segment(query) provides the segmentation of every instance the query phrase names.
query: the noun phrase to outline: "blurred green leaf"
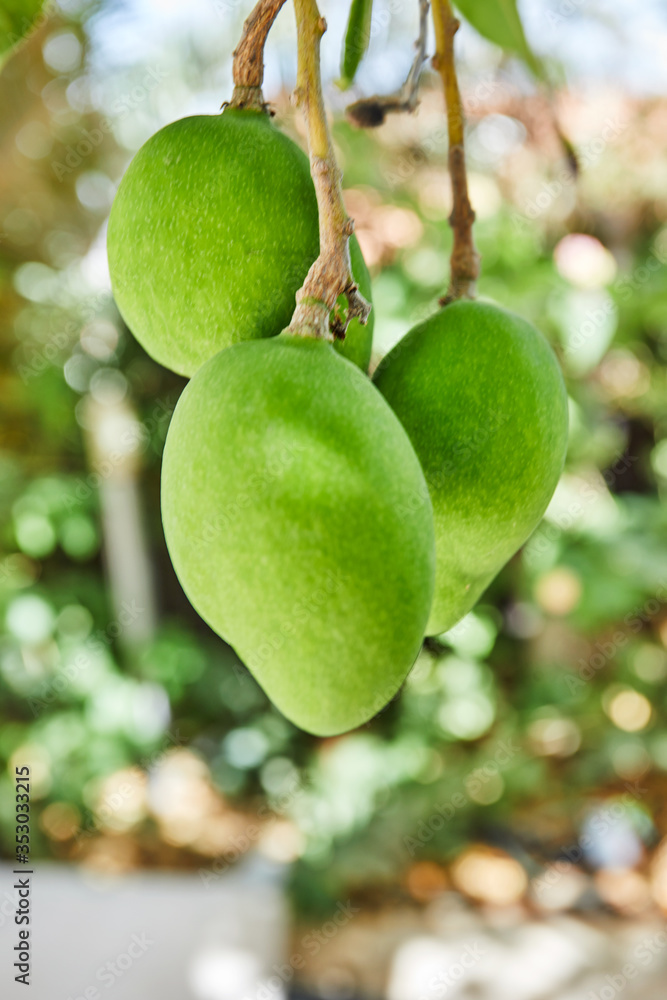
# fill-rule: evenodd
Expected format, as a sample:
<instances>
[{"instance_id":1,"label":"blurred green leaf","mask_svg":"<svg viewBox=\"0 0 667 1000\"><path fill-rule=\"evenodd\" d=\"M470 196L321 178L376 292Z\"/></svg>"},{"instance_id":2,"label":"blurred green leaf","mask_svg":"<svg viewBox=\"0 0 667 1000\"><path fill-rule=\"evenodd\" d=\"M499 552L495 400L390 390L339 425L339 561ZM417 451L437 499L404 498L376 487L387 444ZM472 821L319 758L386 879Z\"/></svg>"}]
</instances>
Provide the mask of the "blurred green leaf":
<instances>
[{"instance_id":1,"label":"blurred green leaf","mask_svg":"<svg viewBox=\"0 0 667 1000\"><path fill-rule=\"evenodd\" d=\"M36 20L44 4L44 0L4 0L0 9L0 65L10 54L13 48L34 28Z\"/></svg>"},{"instance_id":2,"label":"blurred green leaf","mask_svg":"<svg viewBox=\"0 0 667 1000\"><path fill-rule=\"evenodd\" d=\"M370 40L373 0L352 0L341 61L341 76L340 85L342 89L346 89L352 84L358 68L368 48Z\"/></svg>"},{"instance_id":3,"label":"blurred green leaf","mask_svg":"<svg viewBox=\"0 0 667 1000\"><path fill-rule=\"evenodd\" d=\"M519 56L539 79L546 77L543 63L535 56L527 42L515 0L456 0L456 5L465 18L481 35L507 52Z\"/></svg>"}]
</instances>

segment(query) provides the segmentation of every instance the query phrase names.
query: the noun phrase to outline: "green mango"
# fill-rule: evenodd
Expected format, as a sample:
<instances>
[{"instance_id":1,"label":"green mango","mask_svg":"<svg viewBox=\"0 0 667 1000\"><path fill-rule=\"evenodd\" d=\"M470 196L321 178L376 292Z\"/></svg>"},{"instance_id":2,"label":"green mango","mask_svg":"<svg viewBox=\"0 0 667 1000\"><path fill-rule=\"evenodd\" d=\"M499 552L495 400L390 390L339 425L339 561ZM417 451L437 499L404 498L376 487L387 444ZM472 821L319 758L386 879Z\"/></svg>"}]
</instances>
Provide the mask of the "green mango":
<instances>
[{"instance_id":1,"label":"green mango","mask_svg":"<svg viewBox=\"0 0 667 1000\"><path fill-rule=\"evenodd\" d=\"M384 357L374 376L375 383L405 427L421 462L433 507L436 536L436 587L427 633L434 635L448 630L471 609L493 578L536 528L555 489L564 463L568 431L567 398L560 368L547 341L531 324L494 304L462 301L451 304L414 328Z\"/></svg>"},{"instance_id":2,"label":"green mango","mask_svg":"<svg viewBox=\"0 0 667 1000\"><path fill-rule=\"evenodd\" d=\"M166 367L188 377L220 350L239 342L271 336L288 325L295 307L295 297L319 251L318 209L307 156L261 112L227 108L220 116L193 116L172 123L154 134L136 154L121 182L110 213L107 242L110 273L115 300L126 323L147 352ZM336 342L336 349L366 371L371 355L373 313L364 327L354 318L344 340ZM353 274L365 298L370 302L371 282L357 240L352 236L350 247Z\"/></svg>"},{"instance_id":3,"label":"green mango","mask_svg":"<svg viewBox=\"0 0 667 1000\"><path fill-rule=\"evenodd\" d=\"M365 723L395 695L420 650L433 592L435 557L432 510L428 498L414 511L409 504L413 494L427 494L423 473L404 429L371 381L326 342L284 334L274 338L235 345L210 359L189 382L175 409L167 437L162 468L162 517L170 557L188 598L205 621L234 648L276 705L293 723L316 735L334 735Z\"/></svg>"}]
</instances>

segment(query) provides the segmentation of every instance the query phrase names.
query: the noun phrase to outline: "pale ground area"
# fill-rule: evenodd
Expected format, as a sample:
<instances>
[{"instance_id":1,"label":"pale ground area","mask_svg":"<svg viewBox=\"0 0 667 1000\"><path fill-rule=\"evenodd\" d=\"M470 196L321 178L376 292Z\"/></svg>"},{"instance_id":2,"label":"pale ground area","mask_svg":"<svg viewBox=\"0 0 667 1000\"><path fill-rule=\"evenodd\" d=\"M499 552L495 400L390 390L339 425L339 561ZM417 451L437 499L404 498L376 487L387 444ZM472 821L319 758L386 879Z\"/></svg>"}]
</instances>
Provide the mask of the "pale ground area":
<instances>
[{"instance_id":1,"label":"pale ground area","mask_svg":"<svg viewBox=\"0 0 667 1000\"><path fill-rule=\"evenodd\" d=\"M629 920L597 913L563 913L531 918L522 907L487 912L469 908L456 893L447 893L424 909L396 910L371 917L361 914L346 926L308 964L305 974L313 992L340 1000L360 995L391 1000L586 1000L613 1000L619 994L626 1000L664 1000L667 995L667 927L659 916Z\"/></svg>"},{"instance_id":2,"label":"pale ground area","mask_svg":"<svg viewBox=\"0 0 667 1000\"><path fill-rule=\"evenodd\" d=\"M0 997L4 1000L107 1000L241 1000L245 988L259 980L286 951L287 908L282 889L281 871L257 860L205 884L197 873L137 873L113 879L65 865L37 864L32 885L33 938L31 942L34 955L30 990L13 981L11 952L18 939L13 914L12 867L0 865Z\"/></svg>"},{"instance_id":3,"label":"pale ground area","mask_svg":"<svg viewBox=\"0 0 667 1000\"><path fill-rule=\"evenodd\" d=\"M333 920L296 930L288 941L289 911L283 889L283 872L256 859L207 884L196 873L137 873L113 879L63 865L39 864L32 879L32 985L29 992L13 982L12 949L17 939L13 919L12 868L0 865L0 994L4 1000L27 996L32 1000L285 1000L296 979L291 962L299 966L297 996L315 995L323 1000L450 1000L615 1000L663 1000L667 994L667 929L656 913L633 920L607 916L597 911L530 916L524 908L484 909L469 907L457 893L446 892L425 907L403 905L379 912L362 912L342 899Z\"/></svg>"}]
</instances>

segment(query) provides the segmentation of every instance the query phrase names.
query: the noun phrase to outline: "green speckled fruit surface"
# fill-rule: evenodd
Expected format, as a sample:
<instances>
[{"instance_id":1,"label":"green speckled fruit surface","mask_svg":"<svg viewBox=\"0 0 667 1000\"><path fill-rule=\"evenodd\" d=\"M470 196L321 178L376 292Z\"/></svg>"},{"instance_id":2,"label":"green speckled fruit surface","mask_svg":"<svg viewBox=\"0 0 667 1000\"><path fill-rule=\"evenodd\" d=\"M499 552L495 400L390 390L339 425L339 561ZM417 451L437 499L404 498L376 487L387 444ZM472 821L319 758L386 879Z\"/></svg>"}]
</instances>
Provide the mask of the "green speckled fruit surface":
<instances>
[{"instance_id":1,"label":"green speckled fruit surface","mask_svg":"<svg viewBox=\"0 0 667 1000\"><path fill-rule=\"evenodd\" d=\"M497 573L536 528L556 487L563 465L567 442L567 398L560 369L548 342L530 323L488 302L460 302L449 305L410 331L382 361L373 380L403 424L421 461L433 506L436 535L436 587L427 633L436 635L450 628L472 607Z\"/></svg>"},{"instance_id":2,"label":"green speckled fruit surface","mask_svg":"<svg viewBox=\"0 0 667 1000\"><path fill-rule=\"evenodd\" d=\"M320 736L344 732L368 720L394 696L419 652L431 604L435 559L432 512L429 500L412 510L411 498L427 493L422 470L404 429L370 381L325 342L286 335L237 345L213 357L190 381L177 405L167 437L162 471L162 510L166 538L173 564L189 599L204 619L233 646L278 708L297 725Z\"/></svg>"},{"instance_id":3,"label":"green speckled fruit surface","mask_svg":"<svg viewBox=\"0 0 667 1000\"><path fill-rule=\"evenodd\" d=\"M123 318L147 352L161 364L189 377L215 353L235 343L272 336L288 325L295 307L295 296L319 250L317 202L306 155L261 112L227 109L222 115L186 117L167 126L151 137L137 153L121 181L110 215L107 244L113 292ZM366 371L371 353L373 312L365 327L353 319L344 340L335 345L339 351ZM370 301L370 278L355 237L350 242L353 273L364 296Z\"/></svg>"}]
</instances>

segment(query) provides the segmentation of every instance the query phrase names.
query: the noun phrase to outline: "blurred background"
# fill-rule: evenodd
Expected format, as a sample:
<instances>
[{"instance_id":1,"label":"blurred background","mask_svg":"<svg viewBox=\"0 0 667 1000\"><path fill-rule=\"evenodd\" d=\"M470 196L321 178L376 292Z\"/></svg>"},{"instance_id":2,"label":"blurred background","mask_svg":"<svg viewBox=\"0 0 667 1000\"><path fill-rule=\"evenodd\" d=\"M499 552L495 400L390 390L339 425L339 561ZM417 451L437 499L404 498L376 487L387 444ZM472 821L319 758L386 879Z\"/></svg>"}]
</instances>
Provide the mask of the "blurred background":
<instances>
[{"instance_id":1,"label":"blurred background","mask_svg":"<svg viewBox=\"0 0 667 1000\"><path fill-rule=\"evenodd\" d=\"M296 729L275 710L235 655L192 611L170 567L159 518L159 463L170 416L185 382L150 360L123 325L110 294L105 247L106 218L120 177L135 151L161 125L192 113L215 113L231 93L231 53L251 4L233 0L61 0L47 4L0 72L0 843L0 960L3 996L12 983L15 766L31 766L35 928L34 995L39 999L278 1000L300 998L576 1000L663 997L667 962L667 510L667 10L659 0L527 0L521 6L528 39L556 82L550 97L522 65L464 25L457 40L468 126L470 181L483 269L480 292L530 319L548 336L562 363L570 394L571 440L566 470L542 525L463 622L425 647L401 694L370 724L341 738L318 740ZM446 130L438 81L426 66L417 114L396 116L372 133L355 130L344 120L346 103L400 86L412 59L417 3L376 2L369 53L350 92L335 87L347 8L330 0L322 55L349 210L374 281L376 361L418 320L432 312L446 284L450 244ZM264 87L281 127L302 143L304 129L288 103L295 75L293 10L286 4L269 39ZM577 150L578 173L558 130Z\"/></svg>"}]
</instances>

